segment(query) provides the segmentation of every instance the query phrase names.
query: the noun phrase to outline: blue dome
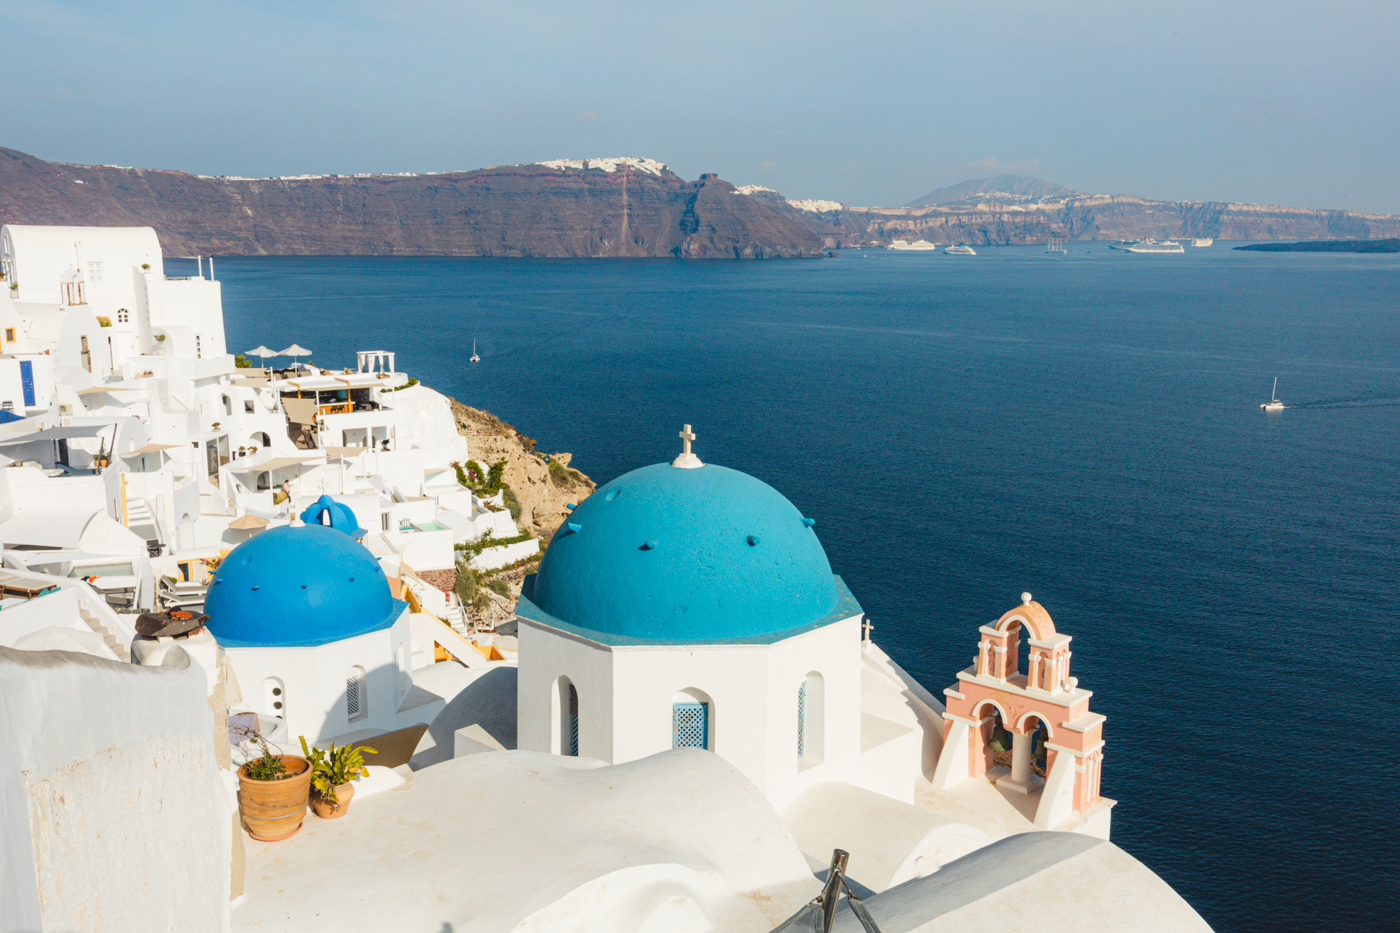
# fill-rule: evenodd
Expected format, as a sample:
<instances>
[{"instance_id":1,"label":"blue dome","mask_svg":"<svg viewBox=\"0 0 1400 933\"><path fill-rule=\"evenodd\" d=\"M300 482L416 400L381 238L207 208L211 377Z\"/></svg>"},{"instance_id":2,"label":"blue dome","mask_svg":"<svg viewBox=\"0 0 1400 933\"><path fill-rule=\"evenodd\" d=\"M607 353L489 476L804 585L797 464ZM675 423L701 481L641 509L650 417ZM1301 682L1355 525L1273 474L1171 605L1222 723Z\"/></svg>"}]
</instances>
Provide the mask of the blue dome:
<instances>
[{"instance_id":1,"label":"blue dome","mask_svg":"<svg viewBox=\"0 0 1400 933\"><path fill-rule=\"evenodd\" d=\"M697 643L756 640L860 613L836 577L809 521L778 491L745 473L714 465L688 469L659 464L635 470L601 487L577 508L555 535L525 593L518 614L603 637L604 641L689 642Z\"/></svg>"},{"instance_id":2,"label":"blue dome","mask_svg":"<svg viewBox=\"0 0 1400 933\"><path fill-rule=\"evenodd\" d=\"M375 558L365 547L343 533L319 524L271 528L238 545L223 559L211 583L205 605L209 629L222 644L235 647L312 646L340 640L388 627L398 618L405 604L393 598L387 581Z\"/></svg>"},{"instance_id":3,"label":"blue dome","mask_svg":"<svg viewBox=\"0 0 1400 933\"><path fill-rule=\"evenodd\" d=\"M315 502L300 513L301 520L308 525L325 525L347 534L354 538L360 538L365 534L365 530L359 527L353 511L347 506L336 501L327 495L323 495Z\"/></svg>"}]
</instances>

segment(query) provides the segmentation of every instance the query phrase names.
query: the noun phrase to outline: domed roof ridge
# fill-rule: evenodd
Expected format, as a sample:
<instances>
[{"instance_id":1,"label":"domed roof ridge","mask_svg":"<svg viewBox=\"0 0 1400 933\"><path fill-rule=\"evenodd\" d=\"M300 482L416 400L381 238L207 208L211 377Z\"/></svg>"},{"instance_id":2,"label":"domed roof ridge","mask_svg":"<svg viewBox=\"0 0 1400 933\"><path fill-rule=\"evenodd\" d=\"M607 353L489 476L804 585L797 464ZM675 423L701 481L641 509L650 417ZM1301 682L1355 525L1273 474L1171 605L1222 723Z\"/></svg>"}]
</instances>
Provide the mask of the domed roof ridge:
<instances>
[{"instance_id":1,"label":"domed roof ridge","mask_svg":"<svg viewBox=\"0 0 1400 933\"><path fill-rule=\"evenodd\" d=\"M222 644L233 647L311 646L329 643L388 627L399 617L405 605L391 594L388 582L375 557L365 547L346 534L318 523L270 528L239 544L223 559L209 587L205 605L209 629Z\"/></svg>"},{"instance_id":2,"label":"domed roof ridge","mask_svg":"<svg viewBox=\"0 0 1400 933\"><path fill-rule=\"evenodd\" d=\"M523 613L597 634L638 641L707 643L764 638L826 621L838 610L860 612L834 574L810 521L776 489L746 473L713 464L684 468L662 463L636 469L600 487L573 510L548 547L522 603Z\"/></svg>"}]
</instances>

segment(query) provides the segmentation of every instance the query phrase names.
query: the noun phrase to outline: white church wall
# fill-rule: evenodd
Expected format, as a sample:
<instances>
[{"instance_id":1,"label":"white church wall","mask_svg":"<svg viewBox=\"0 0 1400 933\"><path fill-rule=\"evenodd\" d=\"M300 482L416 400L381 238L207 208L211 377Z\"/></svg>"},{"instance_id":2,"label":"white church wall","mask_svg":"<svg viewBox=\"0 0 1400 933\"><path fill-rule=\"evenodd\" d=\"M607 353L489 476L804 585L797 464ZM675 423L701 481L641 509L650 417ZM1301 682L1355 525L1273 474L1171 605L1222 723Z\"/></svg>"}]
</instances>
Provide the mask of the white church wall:
<instances>
[{"instance_id":1,"label":"white church wall","mask_svg":"<svg viewBox=\"0 0 1400 933\"><path fill-rule=\"evenodd\" d=\"M613 741L614 721L613 673L611 652L600 645L541 627L521 618L518 630L520 664L517 679L517 748L530 751L560 753L560 724L555 692L560 677L567 677L578 692L580 756L615 762Z\"/></svg>"},{"instance_id":2,"label":"white church wall","mask_svg":"<svg viewBox=\"0 0 1400 933\"><path fill-rule=\"evenodd\" d=\"M688 690L709 704L709 748L743 772L779 807L808 787L825 781L848 780L867 785L861 754L861 673L859 616L768 645L754 644L616 646L608 648L527 620L520 620L519 748L559 753L560 702L556 694L559 677L566 677L579 693L579 754L615 763L635 760L673 747L672 705ZM797 757L798 688L812 671L822 675L821 759ZM918 773L921 736L916 737L904 772L880 785L912 788Z\"/></svg>"},{"instance_id":3,"label":"white church wall","mask_svg":"<svg viewBox=\"0 0 1400 933\"><path fill-rule=\"evenodd\" d=\"M206 699L205 675L182 656L163 668L147 668L66 652L29 652L0 649L0 797L0 931L103 929L228 930L232 804L220 781L214 751L214 720ZM152 896L152 892L171 891L171 879L179 879L178 896Z\"/></svg>"},{"instance_id":4,"label":"white church wall","mask_svg":"<svg viewBox=\"0 0 1400 933\"><path fill-rule=\"evenodd\" d=\"M245 705L255 712L285 721L293 744L303 734L309 742L322 743L347 733L386 732L409 725L398 713L410 686L411 642L407 612L389 628L318 646L302 647L224 647L239 681ZM359 713L352 717L347 706L348 681L352 670L361 672ZM274 688L283 691L274 697Z\"/></svg>"},{"instance_id":5,"label":"white church wall","mask_svg":"<svg viewBox=\"0 0 1400 933\"><path fill-rule=\"evenodd\" d=\"M762 713L767 704L767 646L758 645L689 645L670 647L623 647L614 649L613 686L613 762L623 762L645 757L673 747L673 704L689 689L709 697L709 749L727 760L761 788L766 788L770 776L766 754L771 726Z\"/></svg>"},{"instance_id":6,"label":"white church wall","mask_svg":"<svg viewBox=\"0 0 1400 933\"><path fill-rule=\"evenodd\" d=\"M857 771L860 746L861 689L860 672L860 616L856 616L776 643L768 650L766 678L767 687L764 705L771 739L767 746L765 792L779 809L805 788L825 781L853 779ZM814 737L820 744L820 759L815 755L797 756L798 691L810 672L820 673L822 734ZM808 704L815 705L816 697L808 697Z\"/></svg>"}]
</instances>

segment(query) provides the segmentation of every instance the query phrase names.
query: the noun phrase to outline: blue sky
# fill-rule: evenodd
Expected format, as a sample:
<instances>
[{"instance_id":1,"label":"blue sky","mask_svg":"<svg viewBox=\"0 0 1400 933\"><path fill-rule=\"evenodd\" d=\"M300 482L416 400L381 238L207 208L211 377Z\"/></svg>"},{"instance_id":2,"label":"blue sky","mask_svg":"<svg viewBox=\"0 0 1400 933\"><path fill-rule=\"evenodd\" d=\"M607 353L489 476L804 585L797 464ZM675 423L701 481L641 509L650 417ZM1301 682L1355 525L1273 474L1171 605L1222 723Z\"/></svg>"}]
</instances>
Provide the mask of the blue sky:
<instances>
[{"instance_id":1,"label":"blue sky","mask_svg":"<svg viewBox=\"0 0 1400 933\"><path fill-rule=\"evenodd\" d=\"M91 0L0 0L7 83L0 144L53 160L245 175L456 170L553 158L636 155L658 158L689 179L711 170L736 183L763 183L791 197L832 198L854 204L901 205L942 184L1003 171L1033 174L1083 190L1179 199L1219 199L1400 213L1400 105L1399 4L1386 2L1041 2L869 0L862 2L512 2L261 0L98 2Z\"/></svg>"}]
</instances>

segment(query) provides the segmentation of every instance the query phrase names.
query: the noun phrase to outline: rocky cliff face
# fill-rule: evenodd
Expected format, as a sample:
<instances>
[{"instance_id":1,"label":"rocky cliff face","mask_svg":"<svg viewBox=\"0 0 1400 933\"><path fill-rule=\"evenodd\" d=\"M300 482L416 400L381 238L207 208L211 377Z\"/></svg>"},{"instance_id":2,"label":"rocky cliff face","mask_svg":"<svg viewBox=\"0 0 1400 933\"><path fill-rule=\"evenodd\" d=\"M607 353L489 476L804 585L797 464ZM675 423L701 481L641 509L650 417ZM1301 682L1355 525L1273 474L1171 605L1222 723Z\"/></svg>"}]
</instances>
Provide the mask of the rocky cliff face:
<instances>
[{"instance_id":1,"label":"rocky cliff face","mask_svg":"<svg viewBox=\"0 0 1400 933\"><path fill-rule=\"evenodd\" d=\"M1400 236L1400 217L1227 202L1171 202L1131 196L1087 195L1037 180L1008 177L970 182L933 192L920 201L944 197L960 202L896 208L838 206L835 210L800 209L797 205L813 202L789 202L776 192L752 186L738 188L821 237L827 247L884 246L894 239L926 239L933 242L1004 245L1047 242L1051 237L1075 240L1107 240L1178 237L1209 237L1232 240L1311 239L1368 239ZM1016 190L986 194L988 185ZM1035 182L1018 187L1007 182Z\"/></svg>"},{"instance_id":2,"label":"rocky cliff face","mask_svg":"<svg viewBox=\"0 0 1400 933\"><path fill-rule=\"evenodd\" d=\"M0 222L43 224L150 225L156 229L166 250L173 255L211 254L230 255L433 254L470 256L756 258L820 256L822 239L771 205L739 195L731 185L709 174L692 183L647 160L611 160L498 167L469 172L426 175L323 176L271 179L214 178L172 171L52 163L12 150L0 149Z\"/></svg>"},{"instance_id":3,"label":"rocky cliff face","mask_svg":"<svg viewBox=\"0 0 1400 933\"><path fill-rule=\"evenodd\" d=\"M1076 240L1113 240L1149 237L1209 237L1232 240L1375 238L1400 236L1400 217L1223 202L1168 202L1128 196L1083 196L1056 202L1012 206L985 204L969 207L889 208L850 208L818 214L793 210L789 216L823 238L827 246L887 245L893 238L926 239L932 242L1003 245L1047 242L1052 236Z\"/></svg>"},{"instance_id":4,"label":"rocky cliff face","mask_svg":"<svg viewBox=\"0 0 1400 933\"><path fill-rule=\"evenodd\" d=\"M535 441L489 413L475 409L453 400L451 405L458 432L467 439L471 457L485 468L499 461L505 460L504 481L514 492L521 506L518 524L522 531L528 531L547 543L568 514L566 504L579 503L594 491L594 483L586 476L569 468L571 454L557 453L552 455L553 467L535 450Z\"/></svg>"}]
</instances>

